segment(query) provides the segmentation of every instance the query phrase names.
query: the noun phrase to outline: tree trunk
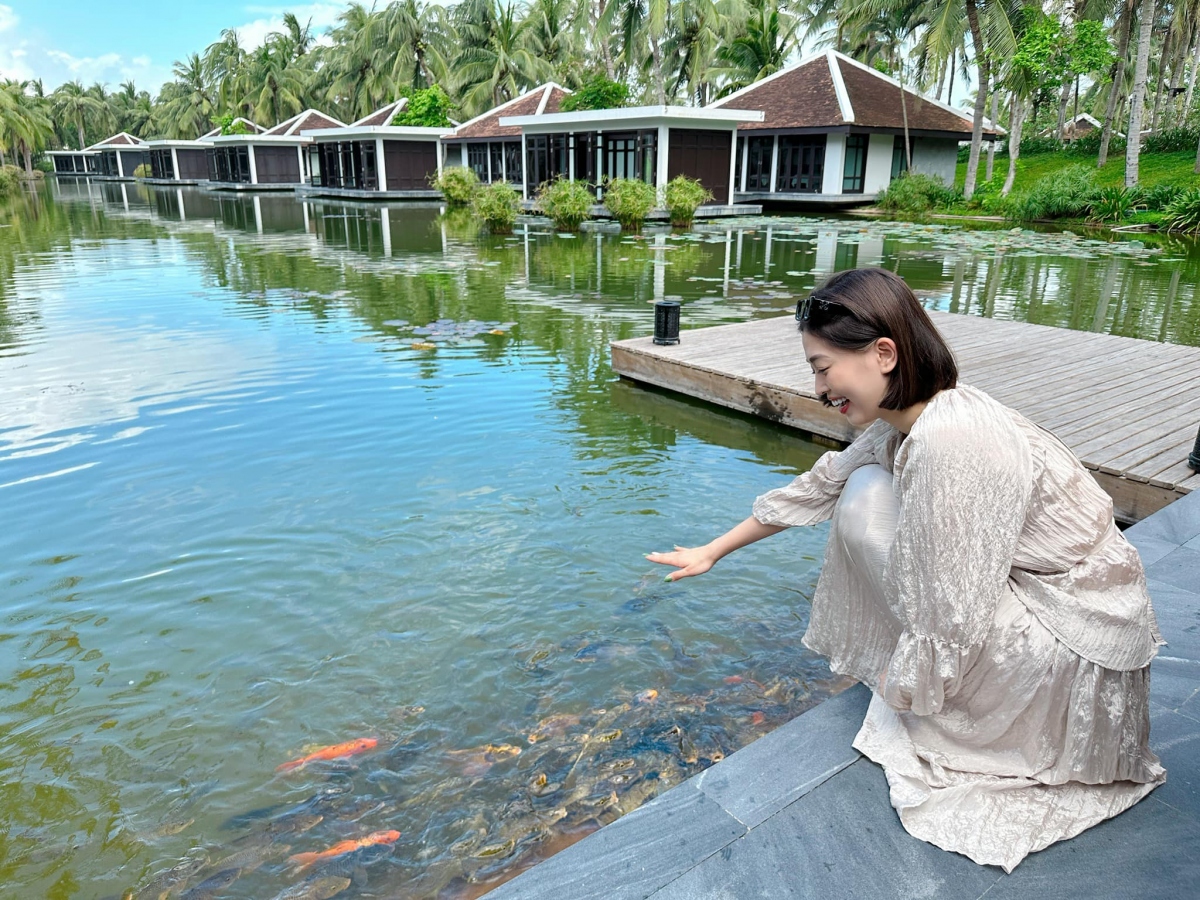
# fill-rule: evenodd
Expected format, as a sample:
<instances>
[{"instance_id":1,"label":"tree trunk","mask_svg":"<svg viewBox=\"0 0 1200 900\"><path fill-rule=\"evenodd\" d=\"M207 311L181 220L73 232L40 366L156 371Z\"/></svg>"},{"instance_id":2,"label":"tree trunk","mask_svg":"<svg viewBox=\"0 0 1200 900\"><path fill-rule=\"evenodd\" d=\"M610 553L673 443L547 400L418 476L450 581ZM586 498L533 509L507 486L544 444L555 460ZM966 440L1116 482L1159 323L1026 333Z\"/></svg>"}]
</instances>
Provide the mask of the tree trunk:
<instances>
[{"instance_id":1,"label":"tree trunk","mask_svg":"<svg viewBox=\"0 0 1200 900\"><path fill-rule=\"evenodd\" d=\"M79 150L84 150L85 146L84 128L82 122L81 118L77 120L77 125L79 141Z\"/></svg>"},{"instance_id":2,"label":"tree trunk","mask_svg":"<svg viewBox=\"0 0 1200 900\"><path fill-rule=\"evenodd\" d=\"M985 181L991 182L993 176L994 166L995 148L996 142L994 140L989 143L986 166L986 174ZM993 85L991 100L991 121L994 128L998 118L999 90Z\"/></svg>"},{"instance_id":3,"label":"tree trunk","mask_svg":"<svg viewBox=\"0 0 1200 900\"><path fill-rule=\"evenodd\" d=\"M935 95L936 100L941 101L943 88L945 87L947 65L943 65L939 74L938 83Z\"/></svg>"},{"instance_id":4,"label":"tree trunk","mask_svg":"<svg viewBox=\"0 0 1200 900\"><path fill-rule=\"evenodd\" d=\"M1155 6L1155 0L1142 0L1140 26L1133 89L1130 100L1130 112L1127 136L1125 179L1125 187L1131 187L1137 184L1139 179L1138 169L1148 63Z\"/></svg>"},{"instance_id":5,"label":"tree trunk","mask_svg":"<svg viewBox=\"0 0 1200 900\"><path fill-rule=\"evenodd\" d=\"M1195 36L1195 28L1188 30L1187 40L1178 42L1177 51L1173 60L1170 85L1167 101L1167 111L1170 121L1174 125L1179 125L1179 113L1178 96L1186 59L1191 51Z\"/></svg>"},{"instance_id":6,"label":"tree trunk","mask_svg":"<svg viewBox=\"0 0 1200 900\"><path fill-rule=\"evenodd\" d=\"M1118 47L1112 71L1111 85L1102 130L1101 143L1096 167L1101 168L1106 164L1113 127L1114 115L1120 93L1120 84L1125 66L1134 7L1134 0L1125 0L1121 14L1121 21L1118 39Z\"/></svg>"},{"instance_id":7,"label":"tree trunk","mask_svg":"<svg viewBox=\"0 0 1200 900\"><path fill-rule=\"evenodd\" d=\"M1060 100L1056 131L1057 137L1060 142L1064 140L1065 118L1066 109L1070 99L1071 87L1070 79L1064 79L1060 96Z\"/></svg>"},{"instance_id":8,"label":"tree trunk","mask_svg":"<svg viewBox=\"0 0 1200 900\"><path fill-rule=\"evenodd\" d=\"M969 200L974 193L982 140L982 125L987 97L987 87L990 79L989 62L986 56L976 0L966 0L966 8L978 74L978 87L974 110L971 144L964 187L964 198ZM1154 0L1143 0L1153 5Z\"/></svg>"},{"instance_id":9,"label":"tree trunk","mask_svg":"<svg viewBox=\"0 0 1200 900\"><path fill-rule=\"evenodd\" d=\"M1018 98L1014 93L1010 115L1010 125L1008 143L1010 161L1007 178L1001 191L1001 196L1007 196L1011 191L1014 181L1019 155L1021 134L1027 107L1027 101L1023 98Z\"/></svg>"},{"instance_id":10,"label":"tree trunk","mask_svg":"<svg viewBox=\"0 0 1200 900\"><path fill-rule=\"evenodd\" d=\"M1181 119L1181 124L1186 123L1187 116L1191 108L1193 94L1196 78L1197 67L1200 66L1200 26L1198 26L1198 32L1194 41L1194 46L1192 60L1192 64L1189 72L1187 89L1185 94Z\"/></svg>"},{"instance_id":11,"label":"tree trunk","mask_svg":"<svg viewBox=\"0 0 1200 900\"><path fill-rule=\"evenodd\" d=\"M1169 31L1163 42L1162 54L1154 82L1155 97L1151 119L1151 131L1157 131L1162 98L1164 93L1162 88L1165 81L1170 58L1174 50L1175 42L1173 32Z\"/></svg>"},{"instance_id":12,"label":"tree trunk","mask_svg":"<svg viewBox=\"0 0 1200 900\"><path fill-rule=\"evenodd\" d=\"M666 106L665 79L663 72L662 50L657 39L651 34L650 41L650 45L652 56L654 72L655 86L659 105Z\"/></svg>"},{"instance_id":13,"label":"tree trunk","mask_svg":"<svg viewBox=\"0 0 1200 900\"><path fill-rule=\"evenodd\" d=\"M24 159L26 176L31 181L33 177L32 154L32 148L22 140L20 143L20 148Z\"/></svg>"},{"instance_id":14,"label":"tree trunk","mask_svg":"<svg viewBox=\"0 0 1200 900\"><path fill-rule=\"evenodd\" d=\"M949 63L949 82L946 103L952 106L952 97L955 75L955 61L956 51L952 50Z\"/></svg>"}]
</instances>

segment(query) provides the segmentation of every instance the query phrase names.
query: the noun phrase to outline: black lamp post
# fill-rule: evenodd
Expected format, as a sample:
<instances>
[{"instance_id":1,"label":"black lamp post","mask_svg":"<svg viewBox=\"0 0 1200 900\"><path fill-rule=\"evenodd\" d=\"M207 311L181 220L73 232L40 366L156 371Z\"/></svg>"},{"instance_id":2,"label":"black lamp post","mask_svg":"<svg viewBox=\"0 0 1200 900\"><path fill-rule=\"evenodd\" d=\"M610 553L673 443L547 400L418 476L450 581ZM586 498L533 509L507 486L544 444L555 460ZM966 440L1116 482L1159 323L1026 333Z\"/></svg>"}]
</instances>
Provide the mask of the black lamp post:
<instances>
[{"instance_id":1,"label":"black lamp post","mask_svg":"<svg viewBox=\"0 0 1200 900\"><path fill-rule=\"evenodd\" d=\"M1189 466L1196 472L1200 472L1200 430L1198 430L1196 441L1192 452L1189 456L1188 461Z\"/></svg>"},{"instance_id":2,"label":"black lamp post","mask_svg":"<svg viewBox=\"0 0 1200 900\"><path fill-rule=\"evenodd\" d=\"M681 304L677 301L664 301L655 302L655 322L653 343L657 345L673 345L679 342Z\"/></svg>"}]
</instances>

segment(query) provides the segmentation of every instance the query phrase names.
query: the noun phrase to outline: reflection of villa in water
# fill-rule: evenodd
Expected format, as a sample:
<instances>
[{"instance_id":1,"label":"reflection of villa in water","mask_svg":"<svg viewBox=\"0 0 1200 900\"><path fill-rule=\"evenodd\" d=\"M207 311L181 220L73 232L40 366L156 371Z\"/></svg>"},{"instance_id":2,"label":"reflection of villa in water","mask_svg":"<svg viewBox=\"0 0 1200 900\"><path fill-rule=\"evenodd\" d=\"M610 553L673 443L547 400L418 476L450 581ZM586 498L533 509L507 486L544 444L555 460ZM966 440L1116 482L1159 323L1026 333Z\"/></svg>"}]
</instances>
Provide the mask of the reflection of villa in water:
<instances>
[{"instance_id":1,"label":"reflection of villa in water","mask_svg":"<svg viewBox=\"0 0 1200 900\"><path fill-rule=\"evenodd\" d=\"M908 166L903 137L907 120L913 171L940 177L948 186L954 183L958 144L971 138L972 115L903 87L895 80L838 52L827 50L712 103L709 108L759 110L766 113L761 120L739 125L735 187L738 200L863 203L871 200ZM984 140L995 140L999 130L985 122Z\"/></svg>"},{"instance_id":2,"label":"reflection of villa in water","mask_svg":"<svg viewBox=\"0 0 1200 900\"><path fill-rule=\"evenodd\" d=\"M233 190L291 190L309 181L308 160L305 150L313 141L312 137L302 133L331 128L344 128L344 123L315 110L309 109L261 133L218 135L204 138L210 145L207 151L208 187Z\"/></svg>"},{"instance_id":3,"label":"reflection of villa in water","mask_svg":"<svg viewBox=\"0 0 1200 900\"><path fill-rule=\"evenodd\" d=\"M140 180L155 184L197 184L209 178L207 151L211 146L211 139L221 135L221 128L216 128L195 140L153 140L148 142L151 176ZM240 117L233 120L233 124L238 125L251 134L262 133L265 129L246 119Z\"/></svg>"},{"instance_id":4,"label":"reflection of villa in water","mask_svg":"<svg viewBox=\"0 0 1200 900\"><path fill-rule=\"evenodd\" d=\"M402 98L345 127L302 132L313 141L307 148L310 182L301 188L302 193L369 199L396 198L438 199L441 195L430 183L441 171L440 139L450 133L452 129L393 125L393 121L406 107L408 99Z\"/></svg>"},{"instance_id":5,"label":"reflection of villa in water","mask_svg":"<svg viewBox=\"0 0 1200 900\"><path fill-rule=\"evenodd\" d=\"M81 150L48 151L46 155L52 159L56 175L75 176L84 175L104 180L134 180L134 173L137 167L149 161L146 142L124 131Z\"/></svg>"}]
</instances>

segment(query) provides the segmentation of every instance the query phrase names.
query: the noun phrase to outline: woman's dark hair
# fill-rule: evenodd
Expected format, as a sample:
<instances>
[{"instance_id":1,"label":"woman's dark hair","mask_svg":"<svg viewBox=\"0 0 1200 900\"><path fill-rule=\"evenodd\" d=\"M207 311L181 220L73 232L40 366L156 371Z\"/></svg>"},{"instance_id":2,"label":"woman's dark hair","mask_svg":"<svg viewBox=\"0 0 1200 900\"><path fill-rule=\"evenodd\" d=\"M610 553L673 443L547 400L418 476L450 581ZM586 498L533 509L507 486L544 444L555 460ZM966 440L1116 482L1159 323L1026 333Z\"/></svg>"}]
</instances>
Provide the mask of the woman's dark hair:
<instances>
[{"instance_id":1,"label":"woman's dark hair","mask_svg":"<svg viewBox=\"0 0 1200 900\"><path fill-rule=\"evenodd\" d=\"M798 306L799 330L812 334L840 349L861 350L882 337L890 338L897 347L897 364L889 375L889 387L880 405L886 409L902 409L930 399L941 390L956 387L958 373L955 358L912 291L898 275L881 268L861 268L834 273Z\"/></svg>"}]
</instances>

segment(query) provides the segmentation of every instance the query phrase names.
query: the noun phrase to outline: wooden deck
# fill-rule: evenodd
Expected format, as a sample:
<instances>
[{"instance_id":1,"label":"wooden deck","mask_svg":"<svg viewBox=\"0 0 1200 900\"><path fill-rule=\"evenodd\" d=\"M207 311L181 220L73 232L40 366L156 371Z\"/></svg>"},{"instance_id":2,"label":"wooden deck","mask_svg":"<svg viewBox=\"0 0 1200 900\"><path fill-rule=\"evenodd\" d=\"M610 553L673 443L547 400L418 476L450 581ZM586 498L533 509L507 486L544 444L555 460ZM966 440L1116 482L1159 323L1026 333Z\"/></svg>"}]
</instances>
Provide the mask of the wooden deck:
<instances>
[{"instance_id":1,"label":"wooden deck","mask_svg":"<svg viewBox=\"0 0 1200 900\"><path fill-rule=\"evenodd\" d=\"M1200 485L1200 477L1186 465L1200 426L1200 348L970 316L930 313L959 360L961 381L983 390L1053 432L1073 450L1112 498L1118 520L1137 522ZM616 342L611 346L613 368L621 376L756 415L845 443L856 433L841 414L820 404L792 315L738 324L685 331L678 346L656 347L649 337Z\"/></svg>"}]
</instances>

